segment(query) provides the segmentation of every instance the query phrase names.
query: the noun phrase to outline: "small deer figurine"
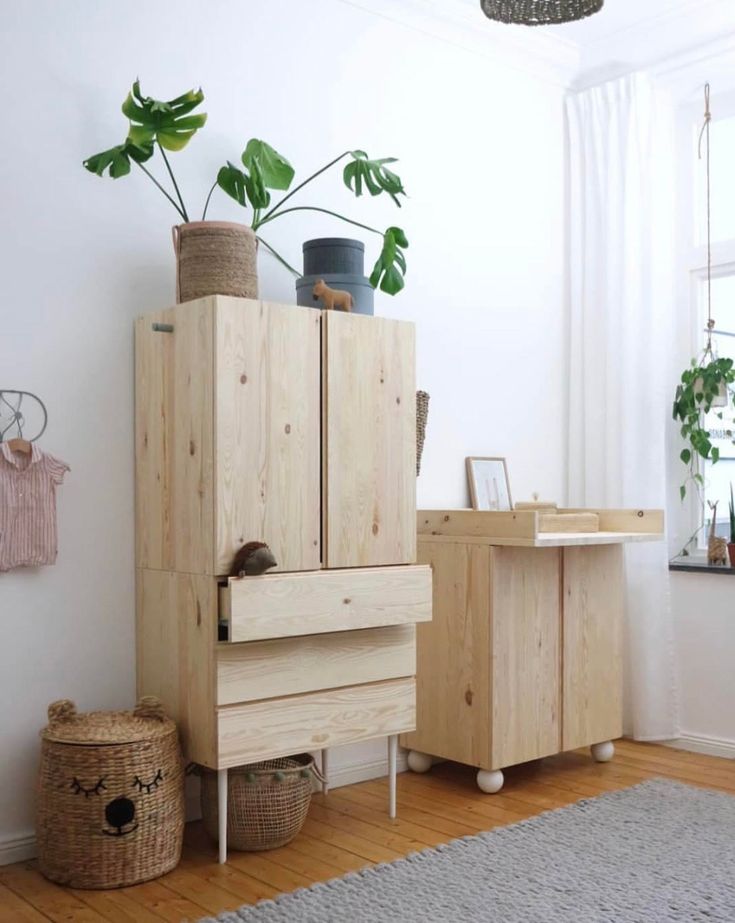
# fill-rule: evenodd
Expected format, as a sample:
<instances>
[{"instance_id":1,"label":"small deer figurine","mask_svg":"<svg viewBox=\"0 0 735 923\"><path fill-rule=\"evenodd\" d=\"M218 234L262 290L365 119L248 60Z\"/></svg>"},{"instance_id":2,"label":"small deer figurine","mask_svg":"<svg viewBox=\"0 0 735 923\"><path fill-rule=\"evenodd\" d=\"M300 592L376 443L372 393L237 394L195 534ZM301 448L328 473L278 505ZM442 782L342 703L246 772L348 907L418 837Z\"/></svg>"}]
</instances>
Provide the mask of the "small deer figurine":
<instances>
[{"instance_id":1,"label":"small deer figurine","mask_svg":"<svg viewBox=\"0 0 735 923\"><path fill-rule=\"evenodd\" d=\"M727 544L727 540L723 537L719 537L715 534L716 526L716 517L718 502L713 503L708 500L708 505L712 511L712 515L708 539L708 565L727 565L728 561Z\"/></svg>"}]
</instances>

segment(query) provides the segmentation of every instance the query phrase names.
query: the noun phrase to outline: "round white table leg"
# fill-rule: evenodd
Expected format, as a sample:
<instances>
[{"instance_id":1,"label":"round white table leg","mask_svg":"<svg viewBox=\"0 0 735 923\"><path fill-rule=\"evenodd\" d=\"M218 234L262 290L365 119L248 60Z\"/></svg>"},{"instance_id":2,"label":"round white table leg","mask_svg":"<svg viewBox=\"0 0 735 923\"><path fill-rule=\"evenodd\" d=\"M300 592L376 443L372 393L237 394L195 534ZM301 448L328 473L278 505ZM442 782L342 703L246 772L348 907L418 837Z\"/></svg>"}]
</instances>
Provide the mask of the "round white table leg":
<instances>
[{"instance_id":1,"label":"round white table leg","mask_svg":"<svg viewBox=\"0 0 735 923\"><path fill-rule=\"evenodd\" d=\"M394 820L396 816L396 786L397 764L397 749L398 739L397 735L389 735L388 740L389 785L389 817Z\"/></svg>"},{"instance_id":2,"label":"round white table leg","mask_svg":"<svg viewBox=\"0 0 735 923\"><path fill-rule=\"evenodd\" d=\"M323 795L327 795L329 790L328 773L328 749L321 749L320 757L321 771L323 777L322 788Z\"/></svg>"},{"instance_id":3,"label":"round white table leg","mask_svg":"<svg viewBox=\"0 0 735 923\"><path fill-rule=\"evenodd\" d=\"M503 787L504 781L504 776L501 770L488 771L479 769L476 778L477 784L481 791L491 794L496 793Z\"/></svg>"},{"instance_id":4,"label":"round white table leg","mask_svg":"<svg viewBox=\"0 0 735 923\"><path fill-rule=\"evenodd\" d=\"M218 790L218 833L219 863L224 864L227 859L227 828L228 806L228 769L220 769L217 774Z\"/></svg>"},{"instance_id":5,"label":"round white table leg","mask_svg":"<svg viewBox=\"0 0 735 923\"><path fill-rule=\"evenodd\" d=\"M432 759L430 755L423 753L419 751L411 750L408 755L407 760L408 766L413 772L420 773L425 773L430 770L432 763Z\"/></svg>"},{"instance_id":6,"label":"round white table leg","mask_svg":"<svg viewBox=\"0 0 735 923\"><path fill-rule=\"evenodd\" d=\"M609 762L613 758L615 751L614 745L610 740L592 745L590 749L593 759L597 762Z\"/></svg>"}]
</instances>

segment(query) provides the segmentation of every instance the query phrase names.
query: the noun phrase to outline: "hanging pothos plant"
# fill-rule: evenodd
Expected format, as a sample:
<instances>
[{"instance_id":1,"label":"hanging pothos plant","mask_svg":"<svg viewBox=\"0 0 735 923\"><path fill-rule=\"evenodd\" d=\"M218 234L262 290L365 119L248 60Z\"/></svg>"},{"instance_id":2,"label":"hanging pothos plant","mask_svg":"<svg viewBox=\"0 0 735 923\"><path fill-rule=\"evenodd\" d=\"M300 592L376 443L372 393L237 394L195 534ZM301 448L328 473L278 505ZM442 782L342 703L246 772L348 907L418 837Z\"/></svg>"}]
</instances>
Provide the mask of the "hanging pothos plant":
<instances>
[{"instance_id":1,"label":"hanging pothos plant","mask_svg":"<svg viewBox=\"0 0 735 923\"><path fill-rule=\"evenodd\" d=\"M689 368L683 372L680 383L677 388L673 408L673 418L681 424L680 433L688 444L680 453L680 459L688 468L687 478L679 488L682 501L686 496L688 483L692 482L700 488L703 484L703 477L698 468L700 458L714 464L719 461L720 449L712 443L711 433L706 427L706 416L722 397L729 398L735 378L734 361L729 358L716 358L709 344L699 361L693 359ZM732 413L728 413L728 421L725 423L725 410L720 410L716 415L723 422L724 436L733 440L733 426Z\"/></svg>"},{"instance_id":2,"label":"hanging pothos plant","mask_svg":"<svg viewBox=\"0 0 735 923\"><path fill-rule=\"evenodd\" d=\"M228 161L219 171L206 199L202 216L205 220L212 194L218 186L242 206L251 208L250 225L261 243L287 268L296 276L301 275L258 234L259 230L266 224L286 214L299 211L310 211L326 214L382 237L382 247L370 277L370 284L393 296L403 288L406 269L405 249L409 246L402 228L392 226L383 231L328 209L311 205L283 207L288 200L314 179L344 159L343 183L359 198L365 189L372 197L385 193L400 208L399 196L405 196L402 180L387 165L397 162L393 157L372 159L363 150L347 150L291 189L295 172L289 161L263 140L250 139L241 156L242 168ZM189 215L166 153L182 150L208 117L204 113L191 113L205 99L202 90L191 91L166 102L143 96L137 79L121 108L129 122L128 133L123 143L83 160L85 168L101 177L105 172L114 179L130 174L133 163L143 171L174 207L183 221L189 222ZM145 165L155 154L158 149L171 182L171 189L167 190ZM271 191L288 193L271 206Z\"/></svg>"}]
</instances>

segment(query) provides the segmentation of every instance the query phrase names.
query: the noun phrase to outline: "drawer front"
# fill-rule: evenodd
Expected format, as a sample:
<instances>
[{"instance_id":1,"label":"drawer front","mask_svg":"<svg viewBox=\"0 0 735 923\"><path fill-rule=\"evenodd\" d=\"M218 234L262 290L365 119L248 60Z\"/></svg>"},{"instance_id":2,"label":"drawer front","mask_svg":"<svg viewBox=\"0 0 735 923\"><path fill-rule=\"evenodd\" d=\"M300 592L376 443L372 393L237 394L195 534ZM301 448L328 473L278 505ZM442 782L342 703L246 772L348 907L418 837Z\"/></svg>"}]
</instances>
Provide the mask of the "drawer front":
<instances>
[{"instance_id":1,"label":"drawer front","mask_svg":"<svg viewBox=\"0 0 735 923\"><path fill-rule=\"evenodd\" d=\"M217 704L221 706L278 697L415 675L416 670L415 625L398 625L382 628L330 633L319 635L235 644L222 644L217 649Z\"/></svg>"},{"instance_id":2,"label":"drawer front","mask_svg":"<svg viewBox=\"0 0 735 923\"><path fill-rule=\"evenodd\" d=\"M220 614L229 624L229 642L239 642L406 624L431 620L431 569L425 565L398 566L270 575L230 580L220 593Z\"/></svg>"},{"instance_id":3,"label":"drawer front","mask_svg":"<svg viewBox=\"0 0 735 923\"><path fill-rule=\"evenodd\" d=\"M313 751L329 747L413 730L415 726L415 682L412 677L227 707L218 709L218 765L220 769L303 751Z\"/></svg>"}]
</instances>

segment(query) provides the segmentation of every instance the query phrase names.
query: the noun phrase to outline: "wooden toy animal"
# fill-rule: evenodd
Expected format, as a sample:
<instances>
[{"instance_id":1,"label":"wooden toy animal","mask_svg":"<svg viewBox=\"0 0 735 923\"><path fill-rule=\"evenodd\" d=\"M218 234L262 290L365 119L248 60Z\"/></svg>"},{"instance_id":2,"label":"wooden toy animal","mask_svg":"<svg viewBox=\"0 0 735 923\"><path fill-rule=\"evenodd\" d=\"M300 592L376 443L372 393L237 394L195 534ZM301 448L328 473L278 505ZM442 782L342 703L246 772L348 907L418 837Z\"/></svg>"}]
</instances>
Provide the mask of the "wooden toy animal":
<instances>
[{"instance_id":1,"label":"wooden toy animal","mask_svg":"<svg viewBox=\"0 0 735 923\"><path fill-rule=\"evenodd\" d=\"M233 563L229 576L238 577L259 575L276 566L277 562L270 548L264 542L252 541L243 545L236 554Z\"/></svg>"},{"instance_id":2,"label":"wooden toy animal","mask_svg":"<svg viewBox=\"0 0 735 923\"><path fill-rule=\"evenodd\" d=\"M717 506L719 501L714 503L707 501L712 511L712 517L708 540L708 565L728 565L727 539L715 535Z\"/></svg>"},{"instance_id":3,"label":"wooden toy animal","mask_svg":"<svg viewBox=\"0 0 735 923\"><path fill-rule=\"evenodd\" d=\"M321 299L326 310L340 309L347 312L351 312L353 305L353 297L348 291L333 289L327 286L323 279L319 279L313 286L312 293L315 300Z\"/></svg>"}]
</instances>

